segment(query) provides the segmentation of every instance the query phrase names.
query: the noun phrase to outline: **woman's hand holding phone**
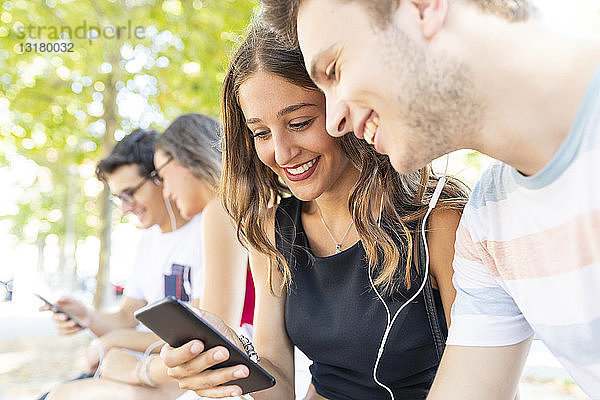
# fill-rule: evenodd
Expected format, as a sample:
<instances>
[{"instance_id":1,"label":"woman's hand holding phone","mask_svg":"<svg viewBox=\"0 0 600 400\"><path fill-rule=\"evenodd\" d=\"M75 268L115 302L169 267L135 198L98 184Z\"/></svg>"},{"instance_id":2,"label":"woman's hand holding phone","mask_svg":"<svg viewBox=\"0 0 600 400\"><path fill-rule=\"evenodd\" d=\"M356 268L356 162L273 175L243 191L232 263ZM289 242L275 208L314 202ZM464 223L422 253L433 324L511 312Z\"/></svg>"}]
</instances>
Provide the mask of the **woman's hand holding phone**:
<instances>
[{"instance_id":1,"label":"woman's hand holding phone","mask_svg":"<svg viewBox=\"0 0 600 400\"><path fill-rule=\"evenodd\" d=\"M167 374L177 380L181 389L192 390L201 397L219 398L242 395L242 389L235 385L219 386L233 380L248 377L249 369L244 365L238 365L224 368L208 369L225 361L229 358L229 352L225 347L219 346L204 351L204 344L199 340L193 340L175 349L166 343L163 347L161 353L161 357L168 369ZM241 343L235 331L229 327L216 315L200 310L193 310L229 340L243 350Z\"/></svg>"}]
</instances>

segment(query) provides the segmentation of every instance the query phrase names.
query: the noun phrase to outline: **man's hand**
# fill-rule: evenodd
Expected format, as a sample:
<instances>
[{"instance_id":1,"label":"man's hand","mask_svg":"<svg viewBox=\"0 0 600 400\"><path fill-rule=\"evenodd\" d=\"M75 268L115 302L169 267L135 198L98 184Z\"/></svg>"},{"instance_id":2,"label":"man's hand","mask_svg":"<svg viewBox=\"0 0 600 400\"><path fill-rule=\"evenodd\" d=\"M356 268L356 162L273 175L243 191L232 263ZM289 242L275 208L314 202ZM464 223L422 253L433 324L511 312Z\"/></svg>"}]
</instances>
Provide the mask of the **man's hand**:
<instances>
[{"instance_id":1,"label":"man's hand","mask_svg":"<svg viewBox=\"0 0 600 400\"><path fill-rule=\"evenodd\" d=\"M127 347L118 342L120 330L109 332L102 336L91 341L85 352L85 357L87 372L90 374L94 374L97 369L99 368L100 356L106 357L110 350L114 347Z\"/></svg>"},{"instance_id":2,"label":"man's hand","mask_svg":"<svg viewBox=\"0 0 600 400\"><path fill-rule=\"evenodd\" d=\"M99 340L96 339L92 341L86 349L84 354L86 369L87 374L94 374L99 367L100 357L101 352L104 354L106 354Z\"/></svg>"},{"instance_id":3,"label":"man's hand","mask_svg":"<svg viewBox=\"0 0 600 400\"><path fill-rule=\"evenodd\" d=\"M134 385L141 385L136 375L138 360L134 355L117 348L114 348L109 350L104 359L102 364L100 376L103 378Z\"/></svg>"},{"instance_id":4,"label":"man's hand","mask_svg":"<svg viewBox=\"0 0 600 400\"><path fill-rule=\"evenodd\" d=\"M64 335L74 334L82 329L81 327L77 326L77 322L81 325L85 327L89 326L91 318L91 313L83 303L71 297L63 297L56 302L55 304L78 321L76 322L63 313L57 312L54 313L53 318L59 334ZM38 309L41 311L51 311L50 307L46 304L45 304Z\"/></svg>"}]
</instances>

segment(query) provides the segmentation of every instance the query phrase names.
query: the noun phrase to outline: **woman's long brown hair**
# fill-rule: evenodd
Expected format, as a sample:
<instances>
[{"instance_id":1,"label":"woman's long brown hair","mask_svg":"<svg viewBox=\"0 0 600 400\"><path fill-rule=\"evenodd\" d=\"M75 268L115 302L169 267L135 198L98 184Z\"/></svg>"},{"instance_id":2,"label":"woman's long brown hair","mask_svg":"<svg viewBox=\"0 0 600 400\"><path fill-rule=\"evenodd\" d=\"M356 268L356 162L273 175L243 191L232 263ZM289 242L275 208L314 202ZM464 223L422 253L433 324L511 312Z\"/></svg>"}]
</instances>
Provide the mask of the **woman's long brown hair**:
<instances>
[{"instance_id":1,"label":"woman's long brown hair","mask_svg":"<svg viewBox=\"0 0 600 400\"><path fill-rule=\"evenodd\" d=\"M223 168L222 179L222 195L224 206L237 225L239 239L269 257L270 263L268 274L272 289L272 269L277 266L282 271L284 287L291 282L291 268L269 238L265 226L271 215L270 209L277 206L282 198L291 195L290 191L270 168L263 164L258 157L238 99L239 87L255 73L261 71L272 73L308 90L318 90L306 72L300 50L289 45L265 26L255 25L233 56L224 81L221 95ZM368 258L376 267L375 284L385 293L393 293L401 284L410 289L414 236L418 220L426 214L428 202L439 179L432 175L430 166L409 174L399 174L392 167L388 157L377 153L372 146L349 134L337 139L344 153L360 172L359 178L353 188L348 201L348 207ZM436 207L462 211L468 197L466 187L456 179L449 178ZM373 210L378 210L383 193L383 209L380 228Z\"/></svg>"}]
</instances>

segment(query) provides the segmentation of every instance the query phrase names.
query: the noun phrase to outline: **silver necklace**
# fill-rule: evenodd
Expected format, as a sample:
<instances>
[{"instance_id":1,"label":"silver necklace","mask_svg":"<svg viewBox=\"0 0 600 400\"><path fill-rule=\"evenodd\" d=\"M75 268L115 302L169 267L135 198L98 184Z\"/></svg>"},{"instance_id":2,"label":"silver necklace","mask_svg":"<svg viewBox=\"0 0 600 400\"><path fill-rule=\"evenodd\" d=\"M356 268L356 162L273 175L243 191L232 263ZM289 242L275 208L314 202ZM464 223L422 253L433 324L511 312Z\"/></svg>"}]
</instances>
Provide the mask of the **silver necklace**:
<instances>
[{"instance_id":1,"label":"silver necklace","mask_svg":"<svg viewBox=\"0 0 600 400\"><path fill-rule=\"evenodd\" d=\"M332 233L325 222L321 212L320 207L319 208L317 204L317 207L319 214L321 220L325 228L330 236L332 240L335 244L336 248L335 254L337 254L341 252L341 246L344 240L349 232L351 228L354 223L352 220L342 238L339 243L336 241Z\"/></svg>"}]
</instances>

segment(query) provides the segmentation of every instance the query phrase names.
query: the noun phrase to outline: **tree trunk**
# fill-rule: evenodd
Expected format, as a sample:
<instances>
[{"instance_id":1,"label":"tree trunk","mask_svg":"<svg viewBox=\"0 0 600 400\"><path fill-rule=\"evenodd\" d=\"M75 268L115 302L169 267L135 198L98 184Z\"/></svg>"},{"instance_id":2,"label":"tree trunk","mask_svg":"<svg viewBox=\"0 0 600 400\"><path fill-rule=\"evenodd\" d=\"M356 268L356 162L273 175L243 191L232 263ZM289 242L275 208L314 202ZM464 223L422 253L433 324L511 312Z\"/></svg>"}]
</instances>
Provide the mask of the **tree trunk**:
<instances>
[{"instance_id":1,"label":"tree trunk","mask_svg":"<svg viewBox=\"0 0 600 400\"><path fill-rule=\"evenodd\" d=\"M102 209L101 216L101 240L98 271L96 278L97 285L94 300L94 308L101 309L105 303L106 299L105 295L110 287L110 263L111 243L112 221L112 204L110 200L110 193L109 189L106 185L102 193L101 204ZM117 122L116 101L117 91L115 86L119 69L118 61L120 56L118 47L111 55L107 61L111 63L112 67L112 72L107 79L103 105L105 110L104 119L106 123L106 127L102 143L104 157L109 155L114 145L114 134L117 127Z\"/></svg>"},{"instance_id":2,"label":"tree trunk","mask_svg":"<svg viewBox=\"0 0 600 400\"><path fill-rule=\"evenodd\" d=\"M109 188L105 185L102 195L101 202L102 209L101 214L101 219L102 223L101 228L101 240L98 271L96 277L97 284L94 299L94 307L97 309L101 309L105 302L105 296L107 288L109 287L111 242L112 222L112 205L109 198L110 194Z\"/></svg>"},{"instance_id":3,"label":"tree trunk","mask_svg":"<svg viewBox=\"0 0 600 400\"><path fill-rule=\"evenodd\" d=\"M76 236L75 228L76 223L75 216L76 210L76 206L75 202L77 198L78 190L77 169L76 165L69 166L67 181L67 194L65 214L65 234L63 244L64 248L63 252L64 260L64 270L70 279L65 279L65 282L70 282L69 292L76 288L78 281L77 269L75 260Z\"/></svg>"}]
</instances>

